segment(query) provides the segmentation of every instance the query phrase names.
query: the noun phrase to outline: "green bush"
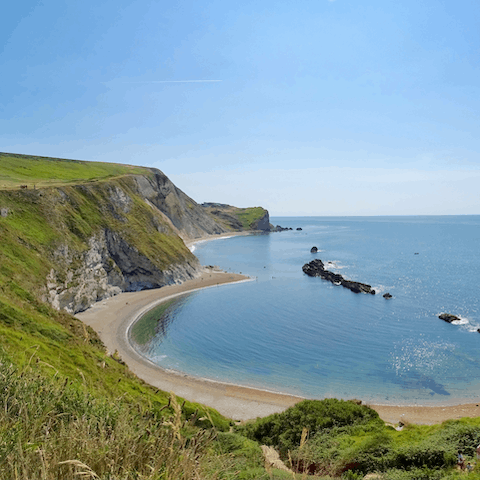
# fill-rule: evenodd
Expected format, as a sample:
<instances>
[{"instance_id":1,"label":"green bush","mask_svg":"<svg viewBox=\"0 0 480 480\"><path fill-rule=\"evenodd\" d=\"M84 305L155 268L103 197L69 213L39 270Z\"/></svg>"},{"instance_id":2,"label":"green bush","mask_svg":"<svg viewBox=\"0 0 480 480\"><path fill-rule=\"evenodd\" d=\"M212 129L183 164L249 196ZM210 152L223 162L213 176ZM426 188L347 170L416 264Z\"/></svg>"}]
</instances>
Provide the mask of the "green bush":
<instances>
[{"instance_id":1,"label":"green bush","mask_svg":"<svg viewBox=\"0 0 480 480\"><path fill-rule=\"evenodd\" d=\"M305 400L279 414L274 414L248 424L240 430L247 437L265 444L277 447L284 457L289 450L293 450L299 446L303 429L307 429L310 437L320 431L340 427L358 424L365 424L372 421L380 421L376 411L368 407L356 404L352 402L334 399L326 399L321 401L315 400Z\"/></svg>"},{"instance_id":2,"label":"green bush","mask_svg":"<svg viewBox=\"0 0 480 480\"><path fill-rule=\"evenodd\" d=\"M450 445L439 444L433 440L428 439L417 445L413 445L401 448L397 451L392 452L392 467L404 469L419 468L425 467L430 468L443 468L454 465L456 461L455 449Z\"/></svg>"},{"instance_id":3,"label":"green bush","mask_svg":"<svg viewBox=\"0 0 480 480\"><path fill-rule=\"evenodd\" d=\"M383 471L389 467L391 462L391 450L392 438L385 432L380 432L371 436L367 436L365 440L359 445L346 454L347 462L355 465L355 469L363 473L378 471Z\"/></svg>"},{"instance_id":4,"label":"green bush","mask_svg":"<svg viewBox=\"0 0 480 480\"><path fill-rule=\"evenodd\" d=\"M435 436L438 442L447 443L454 449L460 451L465 455L469 456L473 456L476 448L480 443L480 426L467 423L466 418L461 420L451 420L443 423L443 427Z\"/></svg>"}]
</instances>

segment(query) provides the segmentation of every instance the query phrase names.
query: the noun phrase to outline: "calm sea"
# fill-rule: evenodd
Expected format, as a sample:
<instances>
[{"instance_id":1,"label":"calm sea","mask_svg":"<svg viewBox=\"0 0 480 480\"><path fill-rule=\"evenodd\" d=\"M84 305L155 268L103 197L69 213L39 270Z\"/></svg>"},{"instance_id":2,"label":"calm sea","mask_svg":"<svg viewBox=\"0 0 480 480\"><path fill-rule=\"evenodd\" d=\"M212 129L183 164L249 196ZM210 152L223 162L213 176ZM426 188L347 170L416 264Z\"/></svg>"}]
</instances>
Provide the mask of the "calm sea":
<instances>
[{"instance_id":1,"label":"calm sea","mask_svg":"<svg viewBox=\"0 0 480 480\"><path fill-rule=\"evenodd\" d=\"M255 277L255 281L209 289L181 297L170 306L159 322L156 336L143 347L143 353L162 367L202 377L314 398L358 398L369 402L400 404L447 404L474 398L480 394L480 322L480 216L413 217L301 217L271 218L272 223L295 229L290 231L217 240L196 244L195 253L203 264L215 264L228 271L240 272ZM328 269L340 273L346 278L370 284L376 289L377 295L356 294L318 278L310 278L303 274L302 265L316 257L330 263ZM447 324L437 317L442 312L452 313L462 318L458 324ZM394 297L387 301L381 295L390 292ZM311 246L318 246L318 253L310 254Z\"/></svg>"}]
</instances>

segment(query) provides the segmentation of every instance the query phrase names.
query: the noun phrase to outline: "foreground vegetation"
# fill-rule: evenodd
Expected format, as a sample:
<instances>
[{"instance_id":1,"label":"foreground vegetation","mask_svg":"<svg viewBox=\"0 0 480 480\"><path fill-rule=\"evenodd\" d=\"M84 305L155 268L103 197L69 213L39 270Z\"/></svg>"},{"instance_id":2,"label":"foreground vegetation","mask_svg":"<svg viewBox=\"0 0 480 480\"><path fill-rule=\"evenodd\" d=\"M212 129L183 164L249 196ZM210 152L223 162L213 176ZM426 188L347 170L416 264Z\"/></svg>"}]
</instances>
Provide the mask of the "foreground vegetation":
<instances>
[{"instance_id":1,"label":"foreground vegetation","mask_svg":"<svg viewBox=\"0 0 480 480\"><path fill-rule=\"evenodd\" d=\"M93 478L130 478L134 472L136 478L151 479L189 479L198 477L198 459L206 447L209 434L207 430L189 431L189 427L195 423L195 415L188 421L183 417L181 408L173 395L168 410L170 419L165 419L143 409L130 406L124 402L114 403L105 399L96 398L87 392L83 392L67 378L62 382L49 380L33 373L34 368L27 368L20 372L13 366L6 366L4 362L0 368L0 388L2 392L2 407L0 413L0 470L2 478L49 479L88 477Z\"/></svg>"},{"instance_id":2,"label":"foreground vegetation","mask_svg":"<svg viewBox=\"0 0 480 480\"><path fill-rule=\"evenodd\" d=\"M462 478L467 471L460 471L456 467L459 451L473 467L468 478L480 478L480 466L475 466L475 450L480 441L480 418L447 421L440 425L428 426L406 425L399 430L385 424L374 410L354 402L327 399L322 401L304 401L281 414L275 414L238 428L238 432L255 441L276 447L288 464L296 471L319 476L323 478L336 478L359 479L370 473L376 473L379 479L399 480L424 479L449 479Z\"/></svg>"},{"instance_id":3,"label":"foreground vegetation","mask_svg":"<svg viewBox=\"0 0 480 480\"><path fill-rule=\"evenodd\" d=\"M31 362L20 370L2 353L0 370L0 478L24 479L70 479L81 478L108 479L191 480L195 479L292 480L362 479L366 473L376 473L373 478L395 480L459 479L468 474L455 468L457 452L462 451L468 461L473 462L474 450L480 439L480 422L476 419L464 419L433 426L406 425L401 432L384 424L371 408L340 400L304 401L282 413L235 427L235 431L222 431L207 411L205 417L198 411L187 411L173 394L162 408L156 409L141 402L98 395L92 390L60 375L50 377L37 373L37 362ZM261 443L275 446L291 471L282 471L265 464L260 447ZM473 479L480 478L479 468L475 467L467 476Z\"/></svg>"}]
</instances>

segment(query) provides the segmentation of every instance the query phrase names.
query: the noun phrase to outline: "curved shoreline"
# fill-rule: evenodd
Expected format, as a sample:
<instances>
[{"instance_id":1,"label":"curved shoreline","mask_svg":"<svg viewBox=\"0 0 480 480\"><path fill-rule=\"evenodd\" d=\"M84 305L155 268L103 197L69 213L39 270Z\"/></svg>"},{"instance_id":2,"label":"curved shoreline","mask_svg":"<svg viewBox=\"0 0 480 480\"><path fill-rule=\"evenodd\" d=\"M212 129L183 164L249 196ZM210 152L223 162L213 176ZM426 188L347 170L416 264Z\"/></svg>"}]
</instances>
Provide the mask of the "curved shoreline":
<instances>
[{"instance_id":1,"label":"curved shoreline","mask_svg":"<svg viewBox=\"0 0 480 480\"><path fill-rule=\"evenodd\" d=\"M128 341L128 331L136 320L149 309L173 297L205 288L212 288L237 282L252 281L243 275L220 272L205 273L197 279L190 280L180 285L172 285L157 289L123 293L99 303L88 310L75 316L96 330L110 352L117 350L132 372L151 385L166 391L173 391L178 395L192 401L211 406L224 415L237 420L245 420L280 412L300 401L302 397L235 385L228 383L194 377L182 373L165 370L139 354ZM429 406L387 405L371 405L379 414L384 421L393 423L404 422L430 424L439 423L445 420L480 415L480 403L467 403L469 404Z\"/></svg>"},{"instance_id":2,"label":"curved shoreline","mask_svg":"<svg viewBox=\"0 0 480 480\"><path fill-rule=\"evenodd\" d=\"M180 285L173 285L151 290L136 292L125 292L96 304L86 311L75 316L96 330L102 340L110 352L117 351L133 373L146 382L165 391L172 391L190 401L207 405L216 409L225 416L238 420L247 420L280 412L302 400L303 397L243 386L211 379L194 377L177 371L166 370L139 354L129 342L129 332L136 321L147 311L164 302L181 295L207 288L211 288L232 283L238 283L254 280L244 275L213 271L203 273L199 278L187 281ZM477 404L473 398L471 403L429 406L419 405L394 405L370 404L379 414L384 421L395 424L401 421L422 424L434 424L450 419L480 416L480 398ZM190 249L198 242L249 234L253 232L233 232L220 235L215 235L185 242Z\"/></svg>"},{"instance_id":3,"label":"curved shoreline","mask_svg":"<svg viewBox=\"0 0 480 480\"><path fill-rule=\"evenodd\" d=\"M282 411L301 400L302 398L225 383L193 377L182 373L165 370L139 354L129 343L128 332L132 325L143 313L169 298L206 288L220 287L227 284L254 280L243 275L221 272L207 273L196 279L187 281L180 285L172 285L158 289L135 292L125 292L98 303L84 312L78 313L76 317L96 330L110 353L117 350L122 360L126 362L131 371L149 384L166 391L173 391L178 395L191 401L211 406L224 415L234 419L245 420Z\"/></svg>"}]
</instances>

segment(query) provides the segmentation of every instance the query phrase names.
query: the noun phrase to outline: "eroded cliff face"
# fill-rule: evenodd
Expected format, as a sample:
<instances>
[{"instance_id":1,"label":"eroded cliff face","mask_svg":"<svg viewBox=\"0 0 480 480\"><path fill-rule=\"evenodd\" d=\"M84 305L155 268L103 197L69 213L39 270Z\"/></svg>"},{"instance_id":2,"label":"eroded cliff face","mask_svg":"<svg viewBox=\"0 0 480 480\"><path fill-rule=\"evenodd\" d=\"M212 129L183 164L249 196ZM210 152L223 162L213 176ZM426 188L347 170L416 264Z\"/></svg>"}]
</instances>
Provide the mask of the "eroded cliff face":
<instances>
[{"instance_id":1,"label":"eroded cliff face","mask_svg":"<svg viewBox=\"0 0 480 480\"><path fill-rule=\"evenodd\" d=\"M12 257L5 257L4 267L15 273L16 281L30 285L33 291L56 308L75 313L86 309L96 302L122 292L160 287L198 277L204 269L183 241L237 230L264 229L268 224L268 212L258 206L252 209L236 209L239 222L233 226L218 219L175 186L163 173L155 169L147 169L144 175L127 175L109 180L95 181L78 185L4 191L0 192L0 231L7 252L14 252ZM20 265L28 265L28 269L16 268Z\"/></svg>"},{"instance_id":2,"label":"eroded cliff face","mask_svg":"<svg viewBox=\"0 0 480 480\"><path fill-rule=\"evenodd\" d=\"M44 299L57 309L63 309L71 313L76 313L85 310L97 302L126 291L137 291L145 289L156 288L176 283L197 277L201 273L202 269L195 257L166 269L162 269L157 266L147 257L139 253L137 249L129 244L115 232L105 229L89 239L89 249L84 252L73 251L66 245L60 246L54 253L56 268L52 268L47 278L47 292Z\"/></svg>"},{"instance_id":3,"label":"eroded cliff face","mask_svg":"<svg viewBox=\"0 0 480 480\"><path fill-rule=\"evenodd\" d=\"M138 176L134 177L137 185L139 195L156 207L161 212L166 216L182 238L187 239L195 239L207 235L211 235L224 233L228 231L207 214L204 209L182 191L175 186L160 170L152 169L153 177Z\"/></svg>"},{"instance_id":4,"label":"eroded cliff face","mask_svg":"<svg viewBox=\"0 0 480 480\"><path fill-rule=\"evenodd\" d=\"M94 185L59 188L49 193L50 201L55 205L53 221L69 224L70 232L78 233L79 226L69 218L63 218L63 213L73 208L74 215L86 206L81 203L86 197L89 201L87 207L96 209L91 214L98 224L83 242L83 249L67 235L65 241L59 243L51 253L53 266L47 277L44 298L56 308L75 313L85 310L95 303L124 291L138 291L182 282L200 275L203 270L196 258L186 247L182 239L192 239L207 235L222 233L226 230L216 223L190 198L180 190L160 171L152 169L152 176L133 176L117 181Z\"/></svg>"},{"instance_id":5,"label":"eroded cliff face","mask_svg":"<svg viewBox=\"0 0 480 480\"><path fill-rule=\"evenodd\" d=\"M267 232L271 231L271 227L268 210L263 217L262 217L253 224L253 229L262 231Z\"/></svg>"}]
</instances>

